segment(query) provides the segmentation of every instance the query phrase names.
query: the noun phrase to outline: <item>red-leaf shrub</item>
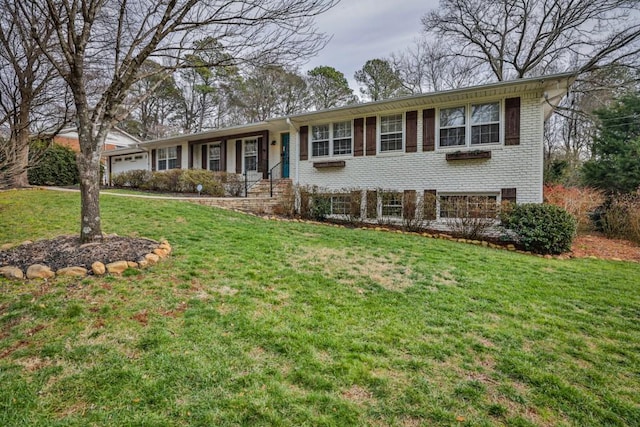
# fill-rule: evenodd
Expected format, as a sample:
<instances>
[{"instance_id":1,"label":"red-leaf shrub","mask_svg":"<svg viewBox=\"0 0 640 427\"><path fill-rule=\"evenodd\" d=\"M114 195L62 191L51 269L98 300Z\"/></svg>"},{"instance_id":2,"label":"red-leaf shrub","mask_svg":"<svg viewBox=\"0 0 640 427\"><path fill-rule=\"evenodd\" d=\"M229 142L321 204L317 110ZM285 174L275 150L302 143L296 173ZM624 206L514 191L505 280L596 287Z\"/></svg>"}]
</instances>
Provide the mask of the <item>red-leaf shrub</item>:
<instances>
[{"instance_id":1,"label":"red-leaf shrub","mask_svg":"<svg viewBox=\"0 0 640 427\"><path fill-rule=\"evenodd\" d=\"M576 218L579 230L588 230L592 229L592 222L589 214L604 202L605 198L602 192L593 188L565 187L561 185L548 185L544 187L544 200L545 202L562 208Z\"/></svg>"}]
</instances>

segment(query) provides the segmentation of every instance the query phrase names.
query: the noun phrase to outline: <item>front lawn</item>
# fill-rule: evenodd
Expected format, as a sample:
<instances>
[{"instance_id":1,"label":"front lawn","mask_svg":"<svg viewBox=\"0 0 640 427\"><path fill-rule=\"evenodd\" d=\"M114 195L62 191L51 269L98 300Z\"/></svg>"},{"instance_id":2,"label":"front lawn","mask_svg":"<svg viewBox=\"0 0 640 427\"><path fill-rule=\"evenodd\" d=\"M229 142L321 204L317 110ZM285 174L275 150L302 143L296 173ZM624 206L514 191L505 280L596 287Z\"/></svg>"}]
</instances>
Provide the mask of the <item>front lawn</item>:
<instances>
[{"instance_id":1,"label":"front lawn","mask_svg":"<svg viewBox=\"0 0 640 427\"><path fill-rule=\"evenodd\" d=\"M174 201L102 196L104 232L169 240L175 249L170 259L145 271L129 270L121 276L22 283L0 279L0 426L170 425L185 426L262 425L371 425L424 426L640 425L640 264L583 260L559 261L402 234L275 221ZM0 244L76 233L79 226L79 194L32 190L0 192Z\"/></svg>"}]
</instances>

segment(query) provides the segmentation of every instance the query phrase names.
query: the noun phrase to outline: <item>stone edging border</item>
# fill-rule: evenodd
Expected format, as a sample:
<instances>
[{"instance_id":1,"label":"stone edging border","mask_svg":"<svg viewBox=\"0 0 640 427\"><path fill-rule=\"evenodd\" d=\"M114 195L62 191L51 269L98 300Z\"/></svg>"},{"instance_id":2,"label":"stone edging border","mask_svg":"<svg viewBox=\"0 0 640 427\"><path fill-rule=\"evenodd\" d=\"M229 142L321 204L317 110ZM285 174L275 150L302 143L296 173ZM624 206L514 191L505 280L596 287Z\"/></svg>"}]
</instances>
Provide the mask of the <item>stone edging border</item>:
<instances>
[{"instance_id":1,"label":"stone edging border","mask_svg":"<svg viewBox=\"0 0 640 427\"><path fill-rule=\"evenodd\" d=\"M40 264L35 264L28 267L25 273L19 267L9 266L0 267L0 274L6 278L15 280L32 279L50 279L57 276L80 277L86 277L90 272L96 276L101 276L107 274L121 274L129 268L144 268L154 265L171 254L172 248L167 240L163 240L152 252L146 254L136 261L125 261L127 260L116 261L105 265L101 262L97 261L92 264L90 271L83 267L75 266L62 268L54 272L48 266Z\"/></svg>"}]
</instances>

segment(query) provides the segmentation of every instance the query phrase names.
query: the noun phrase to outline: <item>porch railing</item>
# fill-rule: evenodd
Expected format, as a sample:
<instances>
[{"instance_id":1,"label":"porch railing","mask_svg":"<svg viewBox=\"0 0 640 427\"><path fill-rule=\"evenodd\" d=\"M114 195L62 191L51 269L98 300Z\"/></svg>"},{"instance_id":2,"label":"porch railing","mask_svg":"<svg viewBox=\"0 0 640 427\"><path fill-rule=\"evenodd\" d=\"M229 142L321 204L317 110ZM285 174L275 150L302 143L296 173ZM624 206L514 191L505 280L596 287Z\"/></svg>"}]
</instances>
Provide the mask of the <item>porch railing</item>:
<instances>
[{"instance_id":1,"label":"porch railing","mask_svg":"<svg viewBox=\"0 0 640 427\"><path fill-rule=\"evenodd\" d=\"M269 170L270 192L270 197L273 197L274 180L279 180L282 176L281 169L281 163L278 163Z\"/></svg>"}]
</instances>

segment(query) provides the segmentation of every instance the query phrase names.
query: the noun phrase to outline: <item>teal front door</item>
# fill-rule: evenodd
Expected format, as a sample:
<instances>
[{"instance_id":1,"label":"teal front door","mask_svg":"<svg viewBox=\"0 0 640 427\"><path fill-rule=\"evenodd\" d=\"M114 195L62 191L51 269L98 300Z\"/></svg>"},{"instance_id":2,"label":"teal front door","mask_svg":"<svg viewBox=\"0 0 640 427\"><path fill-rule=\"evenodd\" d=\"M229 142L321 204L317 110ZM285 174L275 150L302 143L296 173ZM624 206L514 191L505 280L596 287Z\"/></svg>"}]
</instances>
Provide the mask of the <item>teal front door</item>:
<instances>
[{"instance_id":1,"label":"teal front door","mask_svg":"<svg viewBox=\"0 0 640 427\"><path fill-rule=\"evenodd\" d=\"M285 133L281 135L282 151L281 159L282 169L282 178L289 178L289 169L290 171L289 160L290 156L289 155L290 137L289 133Z\"/></svg>"}]
</instances>

